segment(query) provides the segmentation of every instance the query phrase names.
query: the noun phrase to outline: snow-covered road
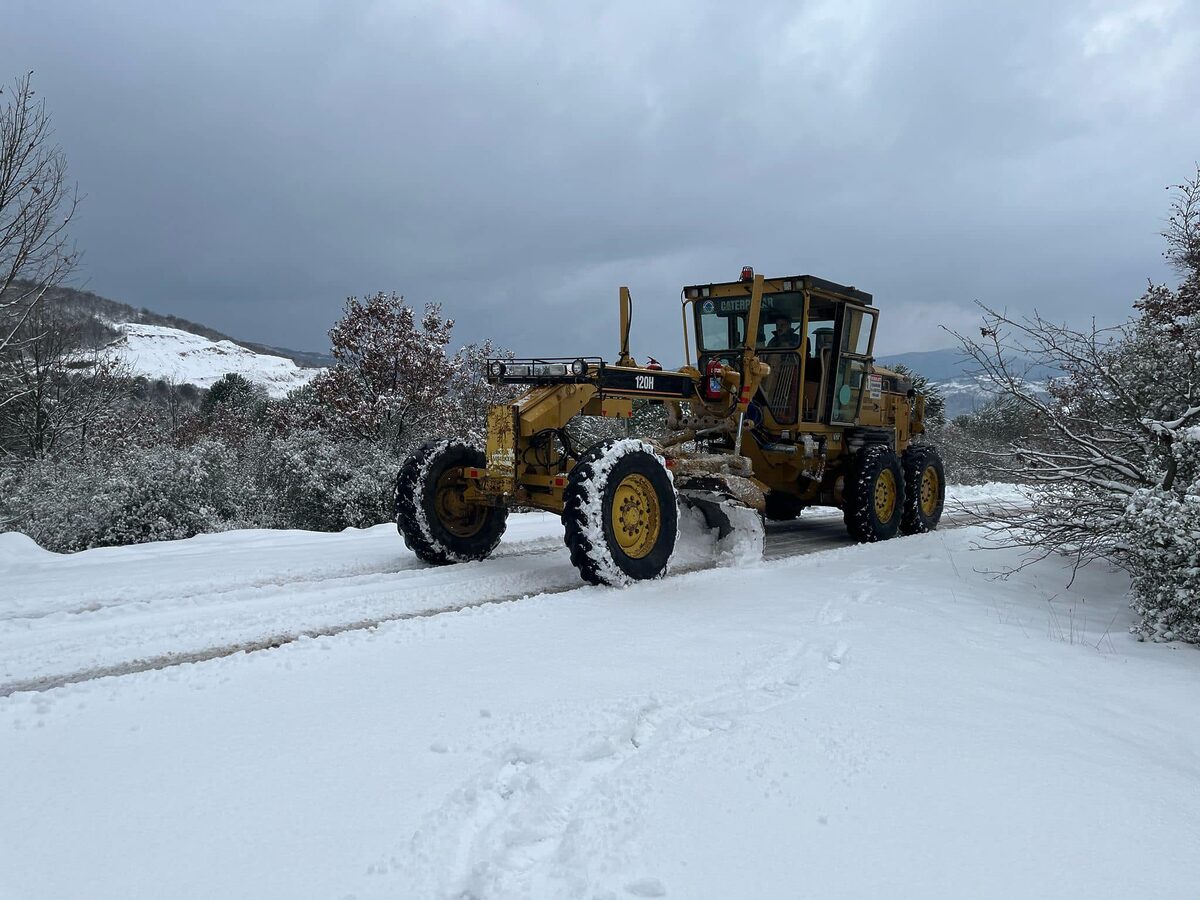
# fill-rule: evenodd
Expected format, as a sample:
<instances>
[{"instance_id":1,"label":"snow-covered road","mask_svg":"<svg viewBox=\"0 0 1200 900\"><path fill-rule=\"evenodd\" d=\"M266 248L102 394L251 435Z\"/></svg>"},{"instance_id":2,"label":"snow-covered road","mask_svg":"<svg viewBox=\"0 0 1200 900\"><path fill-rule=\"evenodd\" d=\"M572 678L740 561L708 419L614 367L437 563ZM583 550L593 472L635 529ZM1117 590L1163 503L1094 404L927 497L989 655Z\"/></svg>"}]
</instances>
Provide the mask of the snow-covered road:
<instances>
[{"instance_id":1,"label":"snow-covered road","mask_svg":"<svg viewBox=\"0 0 1200 900\"><path fill-rule=\"evenodd\" d=\"M278 648L7 696L0 706L0 897L508 898L1009 897L1191 897L1200 876L1200 745L1200 655L1191 647L1138 644L1129 637L1123 575L1099 566L1084 569L1068 591L1063 564L1048 560L1000 582L981 571L1016 561L1012 552L973 551L976 529L962 528L870 546L845 547L733 569L695 571L621 590L582 587L288 643ZM469 567L398 569L395 533L323 535L244 533L114 551L104 567L79 554L75 575L20 594L24 622L70 622L65 607L95 606L97 640L122 632L170 636L154 616L197 606L180 636L219 620L222 585L235 631L256 591L280 591L262 605L311 610L385 601L381 578L458 571L458 581L427 583L431 604L481 600ZM532 518L514 522L506 552L515 594L558 552L559 534ZM7 573L39 553L9 540Z\"/></svg>"},{"instance_id":2,"label":"snow-covered road","mask_svg":"<svg viewBox=\"0 0 1200 900\"><path fill-rule=\"evenodd\" d=\"M328 635L398 619L576 589L582 584L565 548L559 518L542 512L511 515L503 542L491 559L447 568L428 567L404 547L392 524L333 534L293 531L235 531L158 544L96 549L72 555L47 553L19 534L0 534L0 582L14 587L0 606L0 696L275 646L306 636ZM765 551L769 560L852 544L836 511L816 509L795 522L772 524ZM946 526L965 520L963 503L1012 499L1008 485L958 490L963 496L946 515ZM713 555L691 542L672 566L676 572L712 566Z\"/></svg>"}]
</instances>

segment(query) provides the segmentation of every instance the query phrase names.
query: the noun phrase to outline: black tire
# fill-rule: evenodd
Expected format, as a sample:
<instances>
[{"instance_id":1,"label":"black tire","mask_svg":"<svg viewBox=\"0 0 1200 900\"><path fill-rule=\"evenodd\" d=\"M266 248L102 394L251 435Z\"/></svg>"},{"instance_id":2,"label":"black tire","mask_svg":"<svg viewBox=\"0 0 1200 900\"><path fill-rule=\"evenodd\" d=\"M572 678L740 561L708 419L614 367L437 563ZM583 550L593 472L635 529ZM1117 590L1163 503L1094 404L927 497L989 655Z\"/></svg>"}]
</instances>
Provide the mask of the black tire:
<instances>
[{"instance_id":1,"label":"black tire","mask_svg":"<svg viewBox=\"0 0 1200 900\"><path fill-rule=\"evenodd\" d=\"M902 518L900 529L903 534L908 535L928 532L936 529L943 511L945 499L945 473L942 461L936 447L929 445L912 445L905 450L902 458L905 486L904 514Z\"/></svg>"},{"instance_id":2,"label":"black tire","mask_svg":"<svg viewBox=\"0 0 1200 900\"><path fill-rule=\"evenodd\" d=\"M845 482L843 493L844 503L843 509L845 525L851 537L860 542L873 542L890 539L898 533L904 509L904 478L900 460L894 451L886 445L867 445L855 455ZM881 502L881 492L885 497L890 491L891 497L890 504Z\"/></svg>"},{"instance_id":3,"label":"black tire","mask_svg":"<svg viewBox=\"0 0 1200 900\"><path fill-rule=\"evenodd\" d=\"M395 503L397 527L406 544L420 559L433 564L443 565L487 558L498 544L506 526L507 508L466 505L461 498L461 484L454 472L465 467L484 468L485 458L482 451L460 443L441 440L425 443L406 459L396 480ZM462 513L455 518L451 510Z\"/></svg>"},{"instance_id":4,"label":"black tire","mask_svg":"<svg viewBox=\"0 0 1200 900\"><path fill-rule=\"evenodd\" d=\"M793 495L777 491L769 491L766 495L765 502L764 517L769 520L778 521L788 521L793 520L799 516L803 509L803 504Z\"/></svg>"},{"instance_id":5,"label":"black tire","mask_svg":"<svg viewBox=\"0 0 1200 900\"><path fill-rule=\"evenodd\" d=\"M677 501L672 479L662 459L649 444L638 440L601 441L584 453L569 474L563 509L564 538L574 564L584 580L592 584L624 585L632 581L656 578L664 573L676 542L678 523ZM636 547L627 552L618 539L614 524L623 521L615 503L618 489L632 490L627 484L640 487L639 498L648 502L632 511L636 520L630 527L639 531L645 526L644 547Z\"/></svg>"}]
</instances>

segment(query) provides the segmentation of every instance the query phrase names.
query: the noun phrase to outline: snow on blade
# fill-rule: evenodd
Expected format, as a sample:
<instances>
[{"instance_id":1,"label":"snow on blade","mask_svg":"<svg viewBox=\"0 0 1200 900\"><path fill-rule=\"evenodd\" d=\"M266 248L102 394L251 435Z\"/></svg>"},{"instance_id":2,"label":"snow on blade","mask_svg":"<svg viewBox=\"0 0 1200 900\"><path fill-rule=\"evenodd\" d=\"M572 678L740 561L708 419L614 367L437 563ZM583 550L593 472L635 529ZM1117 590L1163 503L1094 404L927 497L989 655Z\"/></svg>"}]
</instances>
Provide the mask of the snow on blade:
<instances>
[{"instance_id":1,"label":"snow on blade","mask_svg":"<svg viewBox=\"0 0 1200 900\"><path fill-rule=\"evenodd\" d=\"M682 499L678 506L679 532L669 571L707 566L738 567L753 565L762 561L765 535L762 519L757 511L738 502L726 499L720 505L730 522L733 531L722 539L718 539L716 529L710 527L702 510Z\"/></svg>"}]
</instances>

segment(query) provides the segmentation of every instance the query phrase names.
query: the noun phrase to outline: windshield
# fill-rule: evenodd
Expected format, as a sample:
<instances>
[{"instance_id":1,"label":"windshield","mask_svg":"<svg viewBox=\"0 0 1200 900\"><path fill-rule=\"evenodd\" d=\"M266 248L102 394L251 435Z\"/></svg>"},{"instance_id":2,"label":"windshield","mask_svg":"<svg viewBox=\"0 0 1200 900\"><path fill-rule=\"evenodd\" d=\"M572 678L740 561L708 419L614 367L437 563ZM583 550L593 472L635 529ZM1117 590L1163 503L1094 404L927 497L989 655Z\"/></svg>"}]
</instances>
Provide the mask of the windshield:
<instances>
[{"instance_id":1,"label":"windshield","mask_svg":"<svg viewBox=\"0 0 1200 900\"><path fill-rule=\"evenodd\" d=\"M743 343L751 297L733 297L707 298L696 302L697 329L702 352L725 351L740 348ZM803 317L804 300L801 292L764 294L756 343L756 348L779 349L797 348L800 344L800 330Z\"/></svg>"}]
</instances>

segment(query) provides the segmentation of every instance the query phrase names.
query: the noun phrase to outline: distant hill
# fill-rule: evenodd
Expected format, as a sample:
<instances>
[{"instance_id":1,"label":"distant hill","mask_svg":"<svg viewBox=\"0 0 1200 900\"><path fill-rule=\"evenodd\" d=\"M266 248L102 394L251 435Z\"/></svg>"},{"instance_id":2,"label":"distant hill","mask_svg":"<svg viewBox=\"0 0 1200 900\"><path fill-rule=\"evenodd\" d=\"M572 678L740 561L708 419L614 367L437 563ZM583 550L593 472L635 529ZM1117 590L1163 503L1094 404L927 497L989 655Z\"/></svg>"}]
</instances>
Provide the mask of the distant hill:
<instances>
[{"instance_id":1,"label":"distant hill","mask_svg":"<svg viewBox=\"0 0 1200 900\"><path fill-rule=\"evenodd\" d=\"M120 336L120 332L113 326L119 322L163 327L204 337L213 342L228 341L257 354L289 359L302 368L323 368L333 365L334 361L328 354L309 351L301 351L237 339L210 327L175 316L162 314L103 297L92 292L65 287L57 287L48 292L47 299L69 317L87 325L88 342L94 348L102 347Z\"/></svg>"},{"instance_id":2,"label":"distant hill","mask_svg":"<svg viewBox=\"0 0 1200 900\"><path fill-rule=\"evenodd\" d=\"M121 360L135 374L152 379L166 379L207 389L224 375L234 372L265 388L270 396L280 398L306 383L322 369L298 366L291 358L256 352L230 340L217 341L177 328L137 323L121 323L116 326L119 335L102 349L104 354Z\"/></svg>"},{"instance_id":3,"label":"distant hill","mask_svg":"<svg viewBox=\"0 0 1200 900\"><path fill-rule=\"evenodd\" d=\"M904 353L878 357L876 361L881 365L887 367L903 365L936 382L950 381L966 377L970 368L968 359L960 348L947 348L938 350Z\"/></svg>"},{"instance_id":4,"label":"distant hill","mask_svg":"<svg viewBox=\"0 0 1200 900\"><path fill-rule=\"evenodd\" d=\"M272 397L281 397L310 380L318 372L335 361L325 354L294 350L235 339L205 325L105 298L88 291L62 287L47 292L46 306L69 325L79 328L83 348L121 361L134 375L208 388L224 374L235 372L264 387Z\"/></svg>"}]
</instances>

